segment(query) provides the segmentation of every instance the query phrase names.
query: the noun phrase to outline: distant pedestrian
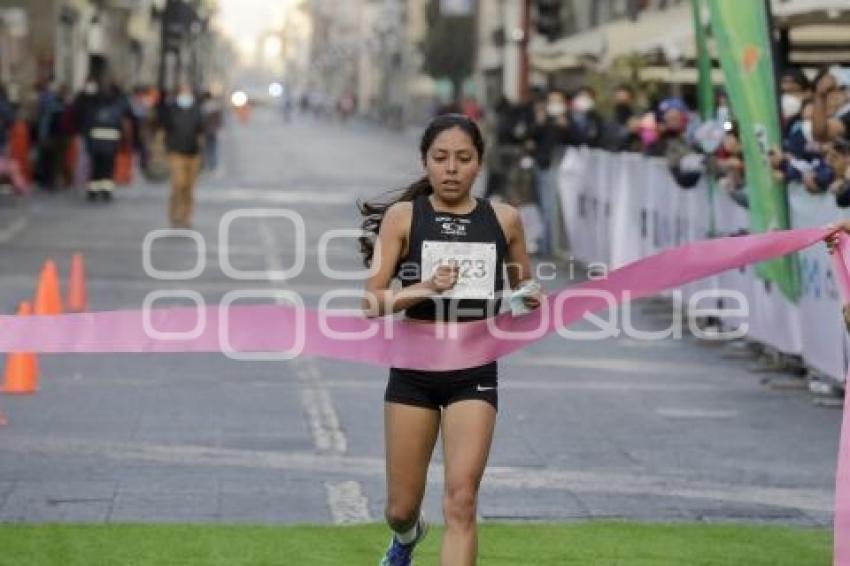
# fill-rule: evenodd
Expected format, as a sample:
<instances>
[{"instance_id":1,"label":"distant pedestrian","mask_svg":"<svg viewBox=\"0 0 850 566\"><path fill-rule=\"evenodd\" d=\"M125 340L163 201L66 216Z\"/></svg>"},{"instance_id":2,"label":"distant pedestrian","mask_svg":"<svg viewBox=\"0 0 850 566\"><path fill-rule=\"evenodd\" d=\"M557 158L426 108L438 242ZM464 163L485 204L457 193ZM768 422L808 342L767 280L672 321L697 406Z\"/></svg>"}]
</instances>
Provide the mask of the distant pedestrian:
<instances>
[{"instance_id":1,"label":"distant pedestrian","mask_svg":"<svg viewBox=\"0 0 850 566\"><path fill-rule=\"evenodd\" d=\"M532 281L520 215L514 207L472 197L471 190L484 158L484 143L478 126L466 116L455 114L436 117L426 130L420 144L420 155L427 175L390 201L361 204L366 235L361 241L364 257L374 271L366 284L364 307L368 316L383 316L404 310L407 318L426 325L482 320L498 311L498 298L505 285L503 270L505 266L512 289ZM477 497L492 441L497 409L498 367L496 361L477 367L447 371L423 371L392 367L385 395L385 427L388 488L386 518L394 534L381 566L409 566L412 552L425 535L426 525L420 511L434 445L442 430L446 485L443 501L445 528L440 563L456 566L474 566L477 554ZM539 307L540 291L530 291L524 300L526 309ZM390 283L396 278L401 281L401 291Z\"/></svg>"},{"instance_id":2,"label":"distant pedestrian","mask_svg":"<svg viewBox=\"0 0 850 566\"><path fill-rule=\"evenodd\" d=\"M124 134L125 120L132 117L128 101L117 85L97 86L97 90L86 102L84 122L86 135L86 147L90 162L90 175L87 190L88 201L94 201L100 198L107 201L112 199L115 186L114 177L116 158Z\"/></svg>"},{"instance_id":3,"label":"distant pedestrian","mask_svg":"<svg viewBox=\"0 0 850 566\"><path fill-rule=\"evenodd\" d=\"M220 98L207 91L202 96L201 110L203 115L204 127L203 169L210 171L214 171L218 168L219 160L219 144L218 140L220 131L223 123L223 107Z\"/></svg>"},{"instance_id":4,"label":"distant pedestrian","mask_svg":"<svg viewBox=\"0 0 850 566\"><path fill-rule=\"evenodd\" d=\"M64 109L64 104L59 89L56 84L51 81L44 84L38 95L37 103L35 129L35 137L37 153L35 172L36 181L45 189L51 191L56 189L63 158L60 136L61 120Z\"/></svg>"},{"instance_id":5,"label":"distant pedestrian","mask_svg":"<svg viewBox=\"0 0 850 566\"><path fill-rule=\"evenodd\" d=\"M131 109L136 125L132 133L132 144L134 149L138 155L140 168L145 174L149 170L150 152L150 147L149 147L151 135L150 128L152 101L149 87L139 85L134 88L130 103Z\"/></svg>"},{"instance_id":6,"label":"distant pedestrian","mask_svg":"<svg viewBox=\"0 0 850 566\"><path fill-rule=\"evenodd\" d=\"M190 228L194 202L194 191L201 164L202 139L205 133L204 118L199 104L189 84L182 84L173 100L168 103L164 110L163 123L166 134L166 144L169 154L171 173L171 192L169 208L169 218L172 226L176 228Z\"/></svg>"},{"instance_id":7,"label":"distant pedestrian","mask_svg":"<svg viewBox=\"0 0 850 566\"><path fill-rule=\"evenodd\" d=\"M602 141L604 133L604 121L596 109L596 95L594 89L586 86L578 89L573 97L569 117L575 145L584 145L590 147L599 147Z\"/></svg>"},{"instance_id":8,"label":"distant pedestrian","mask_svg":"<svg viewBox=\"0 0 850 566\"><path fill-rule=\"evenodd\" d=\"M535 185L537 194L537 199L542 215L542 232L538 250L542 256L550 256L563 248L560 235L563 234L561 208L558 185L558 168L568 145L574 145L583 139L570 120L569 101L564 91L552 90L547 95L545 104L538 107L535 113L535 122L531 129L531 137L534 143L533 155L537 172Z\"/></svg>"}]
</instances>

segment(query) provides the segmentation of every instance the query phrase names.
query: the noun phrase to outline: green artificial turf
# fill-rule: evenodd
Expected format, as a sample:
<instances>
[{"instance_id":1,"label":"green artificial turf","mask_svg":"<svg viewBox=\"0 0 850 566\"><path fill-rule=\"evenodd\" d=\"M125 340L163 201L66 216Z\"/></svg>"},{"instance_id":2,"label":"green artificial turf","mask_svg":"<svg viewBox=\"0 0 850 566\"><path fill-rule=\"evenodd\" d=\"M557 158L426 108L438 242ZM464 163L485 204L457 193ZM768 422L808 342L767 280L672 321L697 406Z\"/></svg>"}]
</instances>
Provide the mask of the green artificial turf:
<instances>
[{"instance_id":1,"label":"green artificial turf","mask_svg":"<svg viewBox=\"0 0 850 566\"><path fill-rule=\"evenodd\" d=\"M19 566L246 566L250 565L327 566L376 566L389 538L383 524L346 527L296 526L145 525L4 525L0 526L0 565ZM564 524L520 524L486 523L481 527L479 564L486 566L545 566L588 565L659 566L667 565L828 566L831 562L831 532L819 529L727 524L660 524L621 522L584 522ZM416 553L418 566L437 565L441 529L434 528Z\"/></svg>"}]
</instances>

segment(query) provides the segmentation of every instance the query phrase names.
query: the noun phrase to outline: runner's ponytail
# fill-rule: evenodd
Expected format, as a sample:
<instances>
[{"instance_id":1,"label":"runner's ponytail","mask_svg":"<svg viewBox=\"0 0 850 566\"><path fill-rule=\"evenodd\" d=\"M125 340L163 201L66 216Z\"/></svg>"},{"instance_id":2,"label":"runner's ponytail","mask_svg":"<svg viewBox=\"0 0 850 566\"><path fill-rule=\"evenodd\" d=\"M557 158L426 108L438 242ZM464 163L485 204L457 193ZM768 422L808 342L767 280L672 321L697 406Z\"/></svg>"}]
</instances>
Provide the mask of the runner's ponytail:
<instances>
[{"instance_id":1,"label":"runner's ponytail","mask_svg":"<svg viewBox=\"0 0 850 566\"><path fill-rule=\"evenodd\" d=\"M384 197L371 201L358 201L358 209L364 217L361 227L363 234L359 239L361 253L366 267L370 266L374 252L375 242L387 209L398 202L413 201L419 196L433 194L433 189L427 177L423 177L406 188L385 193Z\"/></svg>"}]
</instances>

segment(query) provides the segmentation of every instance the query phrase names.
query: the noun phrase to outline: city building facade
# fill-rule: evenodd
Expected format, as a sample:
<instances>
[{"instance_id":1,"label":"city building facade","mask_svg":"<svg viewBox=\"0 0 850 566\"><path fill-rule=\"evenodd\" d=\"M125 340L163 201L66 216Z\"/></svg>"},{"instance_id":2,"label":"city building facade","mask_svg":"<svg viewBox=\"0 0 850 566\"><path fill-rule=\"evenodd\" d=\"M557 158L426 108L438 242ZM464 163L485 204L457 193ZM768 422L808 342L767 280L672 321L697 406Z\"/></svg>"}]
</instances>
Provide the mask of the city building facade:
<instances>
[{"instance_id":1,"label":"city building facade","mask_svg":"<svg viewBox=\"0 0 850 566\"><path fill-rule=\"evenodd\" d=\"M88 77L105 78L128 88L137 85L156 85L166 80L172 86L180 72L185 79L199 84L204 81L204 69L215 65L214 55L217 51L210 46L215 40L207 25L214 6L213 0L0 0L0 80L8 88L13 99L45 81L54 81L74 91L80 89Z\"/></svg>"}]
</instances>

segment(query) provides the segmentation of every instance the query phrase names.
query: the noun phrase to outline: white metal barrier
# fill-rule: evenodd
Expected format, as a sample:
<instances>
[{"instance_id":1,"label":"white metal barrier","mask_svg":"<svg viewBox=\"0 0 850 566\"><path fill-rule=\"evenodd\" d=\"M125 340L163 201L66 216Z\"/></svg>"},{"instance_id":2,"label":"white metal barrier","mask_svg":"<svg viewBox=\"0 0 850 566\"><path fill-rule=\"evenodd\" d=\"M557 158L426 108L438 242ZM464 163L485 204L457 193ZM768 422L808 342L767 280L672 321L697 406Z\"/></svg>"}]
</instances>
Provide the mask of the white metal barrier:
<instances>
[{"instance_id":1,"label":"white metal barrier","mask_svg":"<svg viewBox=\"0 0 850 566\"><path fill-rule=\"evenodd\" d=\"M715 230L720 235L733 235L746 231L749 225L749 213L721 189L711 195L704 181L689 189L680 188L669 173L665 161L627 153L615 153L582 148L568 150L559 170L559 190L571 254L584 263L603 263L613 269L668 248L708 237L712 208L715 219ZM712 288L740 291L749 301L748 338L785 353L801 355L806 365L838 381L844 380L847 354L850 350L841 313L841 302L825 248L816 246L799 254L801 297L796 304L789 302L778 289L756 276L754 265L689 285L683 290L686 296L698 290ZM792 227L821 226L850 215L835 206L832 195L811 195L798 185L789 188ZM725 320L725 324L736 325L741 321Z\"/></svg>"}]
</instances>

